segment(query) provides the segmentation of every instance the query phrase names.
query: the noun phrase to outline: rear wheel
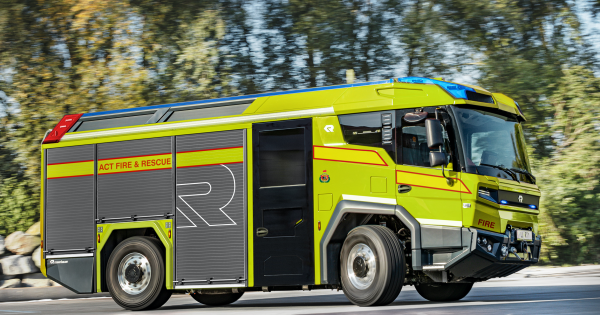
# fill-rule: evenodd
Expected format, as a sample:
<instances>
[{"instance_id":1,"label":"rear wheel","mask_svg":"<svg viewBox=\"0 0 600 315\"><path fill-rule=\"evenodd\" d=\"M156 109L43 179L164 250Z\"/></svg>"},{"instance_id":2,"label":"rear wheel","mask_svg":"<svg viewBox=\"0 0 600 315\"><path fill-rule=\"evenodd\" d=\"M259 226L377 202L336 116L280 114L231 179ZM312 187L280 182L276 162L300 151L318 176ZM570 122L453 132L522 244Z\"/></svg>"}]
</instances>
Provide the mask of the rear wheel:
<instances>
[{"instance_id":1,"label":"rear wheel","mask_svg":"<svg viewBox=\"0 0 600 315\"><path fill-rule=\"evenodd\" d=\"M131 237L120 243L114 250L109 259L106 271L108 289L114 301L123 308L130 310L146 310L160 308L170 297L173 292L166 289L165 280L165 272L164 261L160 241L149 237Z\"/></svg>"},{"instance_id":2,"label":"rear wheel","mask_svg":"<svg viewBox=\"0 0 600 315\"><path fill-rule=\"evenodd\" d=\"M243 295L243 291L238 293L231 293L211 294L207 294L195 293L190 295L198 302L210 306L218 306L227 305L232 303L238 300Z\"/></svg>"},{"instance_id":3,"label":"rear wheel","mask_svg":"<svg viewBox=\"0 0 600 315\"><path fill-rule=\"evenodd\" d=\"M348 234L341 251L340 270L342 286L344 293L351 302L360 306L386 305L394 301L400 292L404 282L405 268L404 255L400 242L394 233L385 227L369 225L370 226L360 226L354 229Z\"/></svg>"},{"instance_id":4,"label":"rear wheel","mask_svg":"<svg viewBox=\"0 0 600 315\"><path fill-rule=\"evenodd\" d=\"M461 299L465 297L470 291L473 286L473 283L429 283L427 284L423 284L415 285L417 292L424 298L431 301L438 301L442 302L451 301L456 301Z\"/></svg>"}]
</instances>

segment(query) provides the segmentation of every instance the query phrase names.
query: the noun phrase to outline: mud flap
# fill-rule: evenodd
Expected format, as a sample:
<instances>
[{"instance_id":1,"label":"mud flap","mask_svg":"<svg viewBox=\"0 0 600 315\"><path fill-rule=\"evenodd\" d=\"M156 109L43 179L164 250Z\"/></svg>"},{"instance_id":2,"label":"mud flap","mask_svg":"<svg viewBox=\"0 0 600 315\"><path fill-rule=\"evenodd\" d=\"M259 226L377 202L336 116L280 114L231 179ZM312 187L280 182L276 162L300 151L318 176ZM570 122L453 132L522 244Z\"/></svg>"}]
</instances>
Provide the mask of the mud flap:
<instances>
[{"instance_id":1,"label":"mud flap","mask_svg":"<svg viewBox=\"0 0 600 315\"><path fill-rule=\"evenodd\" d=\"M94 257L80 257L76 258L46 259L47 273L48 277L74 292L79 294L88 293L93 293L94 260Z\"/></svg>"}]
</instances>

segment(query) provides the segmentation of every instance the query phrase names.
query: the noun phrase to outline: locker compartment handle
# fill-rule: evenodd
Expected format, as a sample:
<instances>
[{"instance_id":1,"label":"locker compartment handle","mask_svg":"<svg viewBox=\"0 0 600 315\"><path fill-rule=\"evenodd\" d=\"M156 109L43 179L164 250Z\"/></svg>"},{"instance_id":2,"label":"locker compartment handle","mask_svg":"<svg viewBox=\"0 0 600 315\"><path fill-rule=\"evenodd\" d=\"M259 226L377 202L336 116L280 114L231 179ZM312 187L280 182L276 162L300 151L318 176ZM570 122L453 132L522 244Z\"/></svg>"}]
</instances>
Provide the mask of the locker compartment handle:
<instances>
[{"instance_id":1,"label":"locker compartment handle","mask_svg":"<svg viewBox=\"0 0 600 315\"><path fill-rule=\"evenodd\" d=\"M263 237L267 235L268 235L268 229L264 228L265 227L260 227L259 229L258 227L256 233L257 237Z\"/></svg>"}]
</instances>

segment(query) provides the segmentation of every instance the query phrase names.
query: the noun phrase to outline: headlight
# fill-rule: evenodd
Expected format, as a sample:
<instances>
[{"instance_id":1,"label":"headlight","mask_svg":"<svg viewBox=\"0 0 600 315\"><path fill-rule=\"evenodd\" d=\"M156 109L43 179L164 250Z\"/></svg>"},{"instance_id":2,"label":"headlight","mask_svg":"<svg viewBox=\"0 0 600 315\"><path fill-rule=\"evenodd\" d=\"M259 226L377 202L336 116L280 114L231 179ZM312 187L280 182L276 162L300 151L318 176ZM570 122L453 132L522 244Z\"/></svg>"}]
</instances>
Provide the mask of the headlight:
<instances>
[{"instance_id":1,"label":"headlight","mask_svg":"<svg viewBox=\"0 0 600 315\"><path fill-rule=\"evenodd\" d=\"M489 201L496 203L498 203L498 190L492 189L485 187L480 187L478 191L478 196Z\"/></svg>"}]
</instances>

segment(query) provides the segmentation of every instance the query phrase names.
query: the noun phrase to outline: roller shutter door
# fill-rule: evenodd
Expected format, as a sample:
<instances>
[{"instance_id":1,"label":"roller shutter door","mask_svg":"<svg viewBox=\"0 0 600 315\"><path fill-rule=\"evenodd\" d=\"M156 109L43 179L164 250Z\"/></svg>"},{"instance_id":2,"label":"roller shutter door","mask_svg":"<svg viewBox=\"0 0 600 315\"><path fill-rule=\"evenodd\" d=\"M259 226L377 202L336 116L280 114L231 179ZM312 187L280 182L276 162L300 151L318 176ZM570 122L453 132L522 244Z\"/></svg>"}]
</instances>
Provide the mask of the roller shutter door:
<instances>
[{"instance_id":1,"label":"roller shutter door","mask_svg":"<svg viewBox=\"0 0 600 315\"><path fill-rule=\"evenodd\" d=\"M49 149L45 150L45 174L44 231L45 235L44 240L46 258L59 255L92 255L95 244L94 199L94 145Z\"/></svg>"},{"instance_id":2,"label":"roller shutter door","mask_svg":"<svg viewBox=\"0 0 600 315\"><path fill-rule=\"evenodd\" d=\"M246 217L245 130L240 130L178 136L176 140L177 160L176 212L175 257L175 287L183 287L238 286L246 286Z\"/></svg>"}]
</instances>

